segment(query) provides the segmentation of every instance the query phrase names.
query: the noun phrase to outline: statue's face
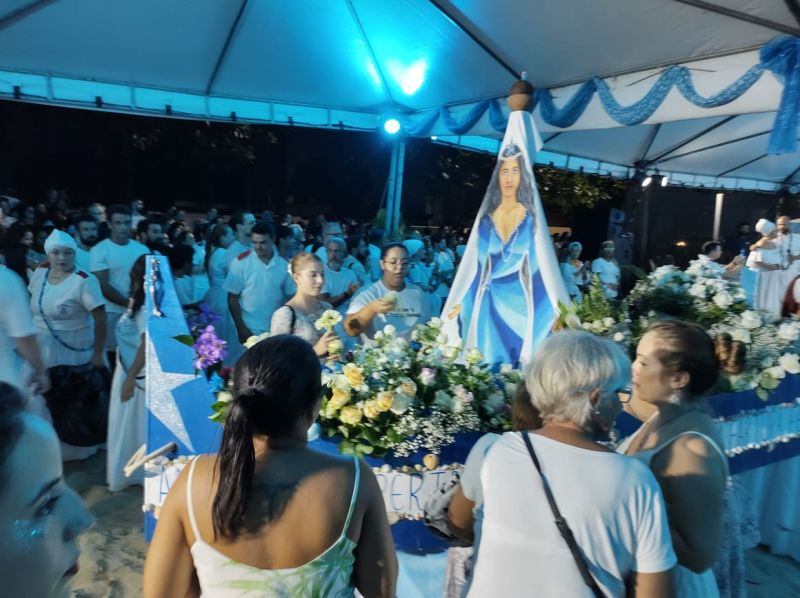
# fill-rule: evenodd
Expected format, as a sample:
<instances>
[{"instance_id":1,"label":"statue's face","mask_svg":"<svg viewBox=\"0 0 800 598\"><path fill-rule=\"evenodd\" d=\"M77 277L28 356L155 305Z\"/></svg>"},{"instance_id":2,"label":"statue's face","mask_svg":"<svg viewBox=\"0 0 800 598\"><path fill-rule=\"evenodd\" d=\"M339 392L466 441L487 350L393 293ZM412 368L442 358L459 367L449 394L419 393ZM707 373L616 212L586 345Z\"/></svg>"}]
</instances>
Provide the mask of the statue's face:
<instances>
[{"instance_id":1,"label":"statue's face","mask_svg":"<svg viewBox=\"0 0 800 598\"><path fill-rule=\"evenodd\" d=\"M513 157L501 162L498 180L500 190L502 197L511 197L516 198L521 176L520 171L521 166L518 157Z\"/></svg>"}]
</instances>

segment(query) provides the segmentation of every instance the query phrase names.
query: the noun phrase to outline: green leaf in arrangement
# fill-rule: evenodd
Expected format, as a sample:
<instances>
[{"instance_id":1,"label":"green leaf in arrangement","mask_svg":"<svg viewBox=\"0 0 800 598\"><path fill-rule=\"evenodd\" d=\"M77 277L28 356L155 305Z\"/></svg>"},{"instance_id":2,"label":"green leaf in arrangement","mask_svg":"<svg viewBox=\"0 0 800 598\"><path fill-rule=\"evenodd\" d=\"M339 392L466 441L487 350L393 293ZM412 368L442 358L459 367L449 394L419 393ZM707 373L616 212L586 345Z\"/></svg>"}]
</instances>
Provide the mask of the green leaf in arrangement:
<instances>
[{"instance_id":1,"label":"green leaf in arrangement","mask_svg":"<svg viewBox=\"0 0 800 598\"><path fill-rule=\"evenodd\" d=\"M190 335L177 335L172 338L177 341L190 347L194 347L195 342L194 338Z\"/></svg>"}]
</instances>

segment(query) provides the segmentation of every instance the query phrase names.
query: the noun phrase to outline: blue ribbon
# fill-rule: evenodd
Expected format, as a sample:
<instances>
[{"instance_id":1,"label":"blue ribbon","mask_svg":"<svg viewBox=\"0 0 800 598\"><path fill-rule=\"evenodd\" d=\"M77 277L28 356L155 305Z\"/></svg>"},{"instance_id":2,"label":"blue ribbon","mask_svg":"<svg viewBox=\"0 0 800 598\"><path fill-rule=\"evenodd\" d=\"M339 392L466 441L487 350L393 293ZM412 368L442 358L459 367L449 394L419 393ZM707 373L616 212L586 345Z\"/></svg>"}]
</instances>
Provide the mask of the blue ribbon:
<instances>
[{"instance_id":1,"label":"blue ribbon","mask_svg":"<svg viewBox=\"0 0 800 598\"><path fill-rule=\"evenodd\" d=\"M549 89L537 89L534 95L534 104L539 106L542 119L553 127L566 128L572 126L583 114L596 93L607 113L618 123L629 126L643 123L653 115L673 88L677 88L686 100L701 108L712 108L725 105L741 97L759 80L765 70L771 71L784 86L767 151L770 155L797 151L798 125L800 121L800 38L782 37L771 41L760 50L760 63L750 68L745 74L718 93L706 98L696 91L689 68L681 66L672 66L665 69L653 86L642 99L629 106L622 106L617 102L605 81L595 78L583 83L562 108L558 108ZM406 124L404 131L411 136L427 136L440 118L452 134L462 135L468 132L488 110L490 127L501 133L505 131L506 119L502 112L498 98L477 102L462 119L457 120L445 106L434 111L415 124Z\"/></svg>"},{"instance_id":2,"label":"blue ribbon","mask_svg":"<svg viewBox=\"0 0 800 598\"><path fill-rule=\"evenodd\" d=\"M770 137L768 147L768 153L775 154L794 152L797 148L798 124L798 118L800 114L800 38L785 37L773 40L763 46L760 52L760 57L762 65L773 73L783 85L783 90L779 107Z\"/></svg>"}]
</instances>

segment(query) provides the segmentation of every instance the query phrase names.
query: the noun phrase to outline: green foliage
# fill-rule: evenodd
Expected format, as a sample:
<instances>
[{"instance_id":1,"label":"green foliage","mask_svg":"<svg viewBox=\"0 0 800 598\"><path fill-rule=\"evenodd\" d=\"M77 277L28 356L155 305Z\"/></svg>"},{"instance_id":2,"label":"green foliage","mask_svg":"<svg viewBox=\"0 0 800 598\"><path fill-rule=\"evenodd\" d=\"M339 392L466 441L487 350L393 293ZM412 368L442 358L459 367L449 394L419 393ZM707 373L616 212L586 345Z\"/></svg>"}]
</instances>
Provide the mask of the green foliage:
<instances>
[{"instance_id":1,"label":"green foliage","mask_svg":"<svg viewBox=\"0 0 800 598\"><path fill-rule=\"evenodd\" d=\"M613 178L570 171L549 166L536 165L534 169L537 185L544 203L559 208L562 213L568 214L580 207L590 208L605 204L622 202L627 186L625 181Z\"/></svg>"}]
</instances>

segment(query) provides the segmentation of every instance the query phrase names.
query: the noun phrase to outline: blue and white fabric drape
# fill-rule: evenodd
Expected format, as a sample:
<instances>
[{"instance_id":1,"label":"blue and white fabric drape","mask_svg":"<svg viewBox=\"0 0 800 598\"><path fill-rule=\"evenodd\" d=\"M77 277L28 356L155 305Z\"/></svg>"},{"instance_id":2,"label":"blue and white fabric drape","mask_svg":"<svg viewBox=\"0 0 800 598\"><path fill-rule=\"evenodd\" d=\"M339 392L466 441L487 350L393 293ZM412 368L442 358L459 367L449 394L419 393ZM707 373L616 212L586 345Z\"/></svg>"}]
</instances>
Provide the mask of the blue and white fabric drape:
<instances>
[{"instance_id":1,"label":"blue and white fabric drape","mask_svg":"<svg viewBox=\"0 0 800 598\"><path fill-rule=\"evenodd\" d=\"M798 126L800 122L800 38L784 37L775 39L763 46L760 52L760 61L738 79L716 94L705 98L696 90L690 70L682 66L671 66L666 68L646 95L632 105L622 106L617 102L605 81L596 77L586 81L560 109L556 106L549 89L537 89L533 101L539 108L542 119L548 124L561 128L568 128L578 120L596 93L607 114L620 124L629 126L643 123L653 115L673 88L677 88L686 100L701 108L714 108L730 103L743 95L768 71L772 72L784 87L767 150L771 154L789 153L797 150ZM459 120L446 107L442 107L418 121L404 123L404 133L416 137L427 136L439 119L455 135L465 134L488 112L490 126L500 133L505 131L506 121L501 110L500 97L478 102Z\"/></svg>"}]
</instances>

